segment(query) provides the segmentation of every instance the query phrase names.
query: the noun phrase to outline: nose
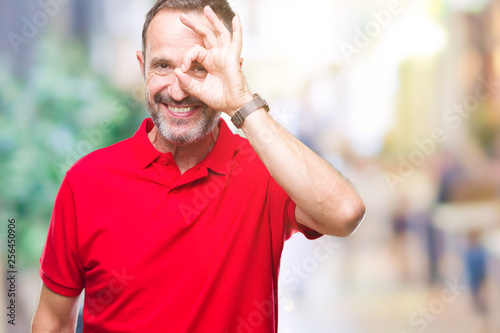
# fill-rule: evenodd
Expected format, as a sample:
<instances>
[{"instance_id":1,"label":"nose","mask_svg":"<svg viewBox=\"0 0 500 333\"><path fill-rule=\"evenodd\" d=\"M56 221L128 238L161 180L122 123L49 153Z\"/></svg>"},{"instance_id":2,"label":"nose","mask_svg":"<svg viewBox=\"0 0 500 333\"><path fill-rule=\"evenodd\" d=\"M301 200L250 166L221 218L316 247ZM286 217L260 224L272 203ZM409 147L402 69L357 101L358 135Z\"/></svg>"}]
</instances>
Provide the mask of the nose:
<instances>
[{"instance_id":1,"label":"nose","mask_svg":"<svg viewBox=\"0 0 500 333\"><path fill-rule=\"evenodd\" d=\"M180 83L178 79L174 74L171 79L172 80L169 85L167 91L170 96L170 97L179 102L183 100L190 95L185 91L181 88Z\"/></svg>"}]
</instances>

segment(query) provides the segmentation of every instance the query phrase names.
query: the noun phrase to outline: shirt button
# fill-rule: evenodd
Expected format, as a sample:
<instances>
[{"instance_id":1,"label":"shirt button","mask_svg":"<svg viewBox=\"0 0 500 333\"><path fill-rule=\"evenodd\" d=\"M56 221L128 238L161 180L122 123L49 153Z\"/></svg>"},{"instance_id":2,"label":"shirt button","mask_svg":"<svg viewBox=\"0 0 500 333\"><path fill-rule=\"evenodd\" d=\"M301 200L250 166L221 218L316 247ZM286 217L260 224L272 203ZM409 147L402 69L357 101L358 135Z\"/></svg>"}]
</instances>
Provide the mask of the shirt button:
<instances>
[{"instance_id":1,"label":"shirt button","mask_svg":"<svg viewBox=\"0 0 500 333\"><path fill-rule=\"evenodd\" d=\"M167 160L163 160L162 162L161 160L161 164L164 166L167 166L168 165L168 161Z\"/></svg>"}]
</instances>

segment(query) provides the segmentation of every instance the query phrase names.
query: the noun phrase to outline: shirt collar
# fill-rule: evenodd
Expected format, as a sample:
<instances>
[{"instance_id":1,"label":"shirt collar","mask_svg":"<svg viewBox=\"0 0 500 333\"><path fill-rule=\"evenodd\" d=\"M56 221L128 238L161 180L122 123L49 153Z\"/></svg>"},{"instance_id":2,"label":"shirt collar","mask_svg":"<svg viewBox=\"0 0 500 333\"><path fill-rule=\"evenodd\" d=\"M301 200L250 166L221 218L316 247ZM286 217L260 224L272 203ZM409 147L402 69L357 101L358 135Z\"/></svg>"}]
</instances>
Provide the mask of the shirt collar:
<instances>
[{"instance_id":1,"label":"shirt collar","mask_svg":"<svg viewBox=\"0 0 500 333\"><path fill-rule=\"evenodd\" d=\"M133 148L134 152L139 163L141 168L145 168L162 154L153 146L148 137L148 132L151 131L154 126L153 122L151 118L148 118L144 120L139 128L132 138Z\"/></svg>"},{"instance_id":2,"label":"shirt collar","mask_svg":"<svg viewBox=\"0 0 500 333\"><path fill-rule=\"evenodd\" d=\"M206 157L202 163L206 163L207 168L217 173L222 174L227 174L229 170L230 166L230 162L233 156L233 137L234 135L227 125L225 121L221 118L218 125L219 127L219 133L215 145Z\"/></svg>"},{"instance_id":3,"label":"shirt collar","mask_svg":"<svg viewBox=\"0 0 500 333\"><path fill-rule=\"evenodd\" d=\"M227 174L229 168L233 153L233 134L223 119L220 119L218 124L219 128L219 132L218 137L214 146L210 152L200 164L217 173L222 174ZM141 168L145 168L158 158L161 154L153 145L150 141L147 134L155 126L151 118L148 118L144 120L139 128L132 138L133 150Z\"/></svg>"}]
</instances>

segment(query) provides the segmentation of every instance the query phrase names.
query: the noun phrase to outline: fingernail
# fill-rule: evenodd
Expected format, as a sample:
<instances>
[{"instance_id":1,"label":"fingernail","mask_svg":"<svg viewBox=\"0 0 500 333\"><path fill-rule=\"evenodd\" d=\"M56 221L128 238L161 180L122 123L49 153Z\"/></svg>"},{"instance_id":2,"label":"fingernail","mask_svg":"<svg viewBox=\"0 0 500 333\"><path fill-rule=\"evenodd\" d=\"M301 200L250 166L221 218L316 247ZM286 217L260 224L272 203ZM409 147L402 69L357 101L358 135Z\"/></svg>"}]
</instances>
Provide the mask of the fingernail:
<instances>
[{"instance_id":1,"label":"fingernail","mask_svg":"<svg viewBox=\"0 0 500 333\"><path fill-rule=\"evenodd\" d=\"M186 67L183 63L181 66L181 70L184 72L186 72Z\"/></svg>"}]
</instances>

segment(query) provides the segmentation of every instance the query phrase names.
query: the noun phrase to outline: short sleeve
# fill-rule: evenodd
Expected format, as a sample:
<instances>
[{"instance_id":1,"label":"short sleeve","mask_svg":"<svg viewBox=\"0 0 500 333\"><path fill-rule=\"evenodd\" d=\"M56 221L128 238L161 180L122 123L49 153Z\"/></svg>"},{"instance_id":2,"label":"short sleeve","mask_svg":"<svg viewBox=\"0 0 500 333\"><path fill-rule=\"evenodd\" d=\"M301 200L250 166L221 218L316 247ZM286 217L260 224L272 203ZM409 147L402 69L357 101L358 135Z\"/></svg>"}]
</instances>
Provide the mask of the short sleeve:
<instances>
[{"instance_id":1,"label":"short sleeve","mask_svg":"<svg viewBox=\"0 0 500 333\"><path fill-rule=\"evenodd\" d=\"M308 227L297 222L295 215L296 204L293 201L288 195L275 181L271 176L270 178L268 192L270 215L271 223L279 223L279 225L274 227L279 230L282 227L281 231L285 240L291 237L294 233L299 232L303 233L306 238L311 239L315 239L324 235Z\"/></svg>"},{"instance_id":2,"label":"short sleeve","mask_svg":"<svg viewBox=\"0 0 500 333\"><path fill-rule=\"evenodd\" d=\"M57 195L51 219L46 242L40 261L40 275L43 282L52 291L61 295L71 297L78 296L84 288L83 273L83 267L78 253L77 226L74 197L67 176L63 182Z\"/></svg>"}]
</instances>

